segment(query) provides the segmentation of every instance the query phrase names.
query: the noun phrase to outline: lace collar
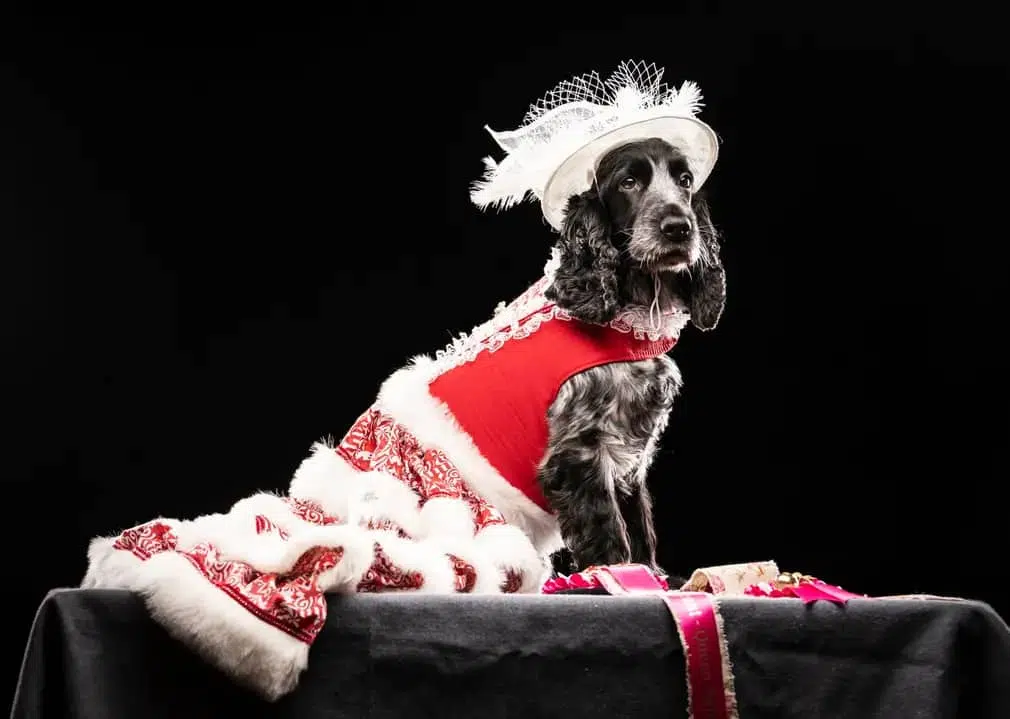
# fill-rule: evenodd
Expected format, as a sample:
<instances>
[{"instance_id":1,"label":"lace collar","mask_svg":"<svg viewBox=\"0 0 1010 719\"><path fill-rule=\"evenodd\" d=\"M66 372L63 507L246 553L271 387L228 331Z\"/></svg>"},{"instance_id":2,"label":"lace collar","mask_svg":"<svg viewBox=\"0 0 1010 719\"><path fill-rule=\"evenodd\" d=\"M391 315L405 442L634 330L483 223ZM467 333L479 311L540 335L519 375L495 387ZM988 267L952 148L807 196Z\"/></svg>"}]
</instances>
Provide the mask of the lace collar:
<instances>
[{"instance_id":1,"label":"lace collar","mask_svg":"<svg viewBox=\"0 0 1010 719\"><path fill-rule=\"evenodd\" d=\"M499 302L491 319L468 332L461 333L435 355L439 369L443 371L476 358L483 350L494 352L509 341L528 337L538 330L544 322L554 320L573 321L569 313L548 300L543 295L552 282L560 261L558 251L554 249L541 278L511 303ZM605 325L619 332L633 334L635 339L655 341L665 338L677 338L690 317L685 308L677 307L659 312L644 306L633 306L625 309Z\"/></svg>"}]
</instances>

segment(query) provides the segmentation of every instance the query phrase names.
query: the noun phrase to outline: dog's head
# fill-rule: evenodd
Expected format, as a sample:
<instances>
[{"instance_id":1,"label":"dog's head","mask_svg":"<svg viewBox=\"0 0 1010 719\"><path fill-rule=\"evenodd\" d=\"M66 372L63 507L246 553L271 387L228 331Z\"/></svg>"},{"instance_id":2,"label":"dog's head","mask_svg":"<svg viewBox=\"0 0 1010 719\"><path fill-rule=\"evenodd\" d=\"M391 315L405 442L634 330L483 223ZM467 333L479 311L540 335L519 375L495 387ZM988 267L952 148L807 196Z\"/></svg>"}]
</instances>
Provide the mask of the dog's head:
<instances>
[{"instance_id":1,"label":"dog's head","mask_svg":"<svg viewBox=\"0 0 1010 719\"><path fill-rule=\"evenodd\" d=\"M712 223L706 201L696 189L685 155L664 140L651 139L628 143L608 151L597 163L592 189L569 199L558 247L561 262L547 296L576 318L595 323L610 321L618 311L630 285L644 277L660 276L664 284L688 303L693 324L704 331L716 327L725 303L725 276L719 255L718 235Z\"/></svg>"}]
</instances>

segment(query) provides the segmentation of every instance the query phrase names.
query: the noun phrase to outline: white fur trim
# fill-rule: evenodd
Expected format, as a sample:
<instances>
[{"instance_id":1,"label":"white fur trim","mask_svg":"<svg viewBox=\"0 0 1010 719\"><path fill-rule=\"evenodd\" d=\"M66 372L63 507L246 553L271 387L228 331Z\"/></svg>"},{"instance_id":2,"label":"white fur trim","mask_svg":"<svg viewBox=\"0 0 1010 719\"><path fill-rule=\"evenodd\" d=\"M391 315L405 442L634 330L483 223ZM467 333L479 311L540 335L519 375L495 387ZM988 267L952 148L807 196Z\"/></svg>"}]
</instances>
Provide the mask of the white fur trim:
<instances>
[{"instance_id":1,"label":"white fur trim","mask_svg":"<svg viewBox=\"0 0 1010 719\"><path fill-rule=\"evenodd\" d=\"M381 472L361 472L337 455L333 448L317 442L311 448L309 457L304 460L296 471L288 493L294 498L316 501L326 513L332 514L352 525L366 524L370 520L388 519L414 537L421 531L418 509L419 498L408 486L391 475Z\"/></svg>"},{"instance_id":2,"label":"white fur trim","mask_svg":"<svg viewBox=\"0 0 1010 719\"><path fill-rule=\"evenodd\" d=\"M510 525L492 525L485 528L476 535L474 542L479 553L492 558L501 567L514 569L522 573L523 581L518 593L531 593L539 591L549 572L544 558L530 543L519 529Z\"/></svg>"},{"instance_id":3,"label":"white fur trim","mask_svg":"<svg viewBox=\"0 0 1010 719\"><path fill-rule=\"evenodd\" d=\"M129 552L113 549L114 538L99 538L92 541L88 553L90 564L83 586L87 588L108 587L133 590L141 594L151 614L168 632L244 685L273 701L294 689L301 673L307 667L309 646L259 619L205 579L183 555L172 552L159 553L143 561Z\"/></svg>"},{"instance_id":4,"label":"white fur trim","mask_svg":"<svg viewBox=\"0 0 1010 719\"><path fill-rule=\"evenodd\" d=\"M492 527L485 528L475 537L475 525L470 507L465 501L453 498L444 497L429 500L421 509L422 523L427 543L439 546L444 553L452 554L471 565L475 571L475 582L471 591L475 594L487 594L500 593L506 578L505 568L521 564L524 557L537 554L528 537L518 529L510 527L512 544L501 543L497 544L487 540L496 533L487 534Z\"/></svg>"},{"instance_id":5,"label":"white fur trim","mask_svg":"<svg viewBox=\"0 0 1010 719\"><path fill-rule=\"evenodd\" d=\"M407 485L390 475L380 472L368 472L359 474L357 481L353 484L348 501L349 506L348 523L353 524L367 524L370 520L376 522L386 519L399 526L412 536L416 536L420 528L419 498Z\"/></svg>"},{"instance_id":6,"label":"white fur trim","mask_svg":"<svg viewBox=\"0 0 1010 719\"><path fill-rule=\"evenodd\" d=\"M463 500L450 497L437 497L428 500L422 507L420 511L420 531L418 535L423 538L433 536L448 536L472 539L475 531L475 524L472 511L469 505Z\"/></svg>"},{"instance_id":7,"label":"white fur trim","mask_svg":"<svg viewBox=\"0 0 1010 719\"><path fill-rule=\"evenodd\" d=\"M347 517L349 511L347 482L354 482L361 473L337 455L333 448L322 443L314 443L311 448L309 456L305 458L295 472L289 487L289 496L298 499L316 501L325 513L335 515L343 519Z\"/></svg>"},{"instance_id":8,"label":"white fur trim","mask_svg":"<svg viewBox=\"0 0 1010 719\"><path fill-rule=\"evenodd\" d=\"M506 481L492 465L484 458L445 405L430 394L428 385L438 372L434 360L424 355L413 359L411 364L390 376L381 387L375 408L390 415L412 433L422 444L442 450L461 472L468 486L503 513L508 522L520 528L529 538L540 553L546 554L561 548L562 544L556 518L539 507Z\"/></svg>"}]
</instances>

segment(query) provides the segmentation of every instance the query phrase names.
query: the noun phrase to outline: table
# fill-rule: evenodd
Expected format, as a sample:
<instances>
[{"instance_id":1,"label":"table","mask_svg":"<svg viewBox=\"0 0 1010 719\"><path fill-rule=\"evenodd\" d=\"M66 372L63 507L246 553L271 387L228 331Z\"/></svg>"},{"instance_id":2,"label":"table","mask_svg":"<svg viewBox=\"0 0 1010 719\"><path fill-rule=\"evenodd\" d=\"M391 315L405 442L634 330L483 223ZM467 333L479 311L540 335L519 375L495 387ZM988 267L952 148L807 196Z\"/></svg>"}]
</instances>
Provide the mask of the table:
<instances>
[{"instance_id":1,"label":"table","mask_svg":"<svg viewBox=\"0 0 1010 719\"><path fill-rule=\"evenodd\" d=\"M361 718L551 717L666 718L686 716L683 655L671 618L661 600L653 597L360 595L329 598L329 618L311 651L309 665L297 690L272 705L252 696L169 637L148 615L141 599L130 592L110 590L55 590L41 604L30 636L12 713L13 719L76 717L80 719L240 717ZM847 605L779 599L727 598L721 604L733 664L741 717L868 718L1010 717L1010 631L993 609L979 602L947 600L851 600Z\"/></svg>"}]
</instances>

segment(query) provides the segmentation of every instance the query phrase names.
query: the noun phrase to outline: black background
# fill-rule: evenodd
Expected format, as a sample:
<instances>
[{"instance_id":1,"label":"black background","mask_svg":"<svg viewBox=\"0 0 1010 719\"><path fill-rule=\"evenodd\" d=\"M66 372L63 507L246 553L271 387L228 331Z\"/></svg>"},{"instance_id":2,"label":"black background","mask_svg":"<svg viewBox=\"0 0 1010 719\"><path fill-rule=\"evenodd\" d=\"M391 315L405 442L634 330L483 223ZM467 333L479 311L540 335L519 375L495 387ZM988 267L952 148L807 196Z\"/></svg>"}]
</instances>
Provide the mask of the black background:
<instances>
[{"instance_id":1,"label":"black background","mask_svg":"<svg viewBox=\"0 0 1010 719\"><path fill-rule=\"evenodd\" d=\"M811 18L693 10L620 16L612 6L551 17L537 7L467 9L314 19L297 32L149 23L143 32L49 18L4 25L0 57L0 280L4 368L3 519L10 659L17 660L34 609L46 589L80 582L88 539L147 520L222 511L255 489L282 489L312 441L331 432L339 437L374 396L380 381L413 354L434 351L525 288L541 272L552 238L535 205L484 216L469 204L467 190L496 146L482 127L513 128L532 101L564 77L641 58L666 67L668 81L696 80L706 95L705 118L723 138L720 162L708 185L715 218L723 231L730 295L723 323L711 334L688 329L674 352L687 382L651 480L657 500L662 563L671 570L766 558L869 594L926 591L984 599L1006 614L1010 595L1003 587L1008 425L1005 346L1008 69L998 21L967 14L939 18L860 11Z\"/></svg>"}]
</instances>

